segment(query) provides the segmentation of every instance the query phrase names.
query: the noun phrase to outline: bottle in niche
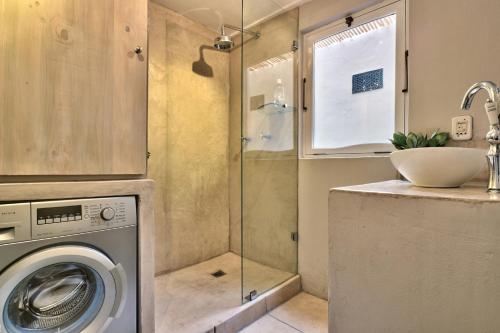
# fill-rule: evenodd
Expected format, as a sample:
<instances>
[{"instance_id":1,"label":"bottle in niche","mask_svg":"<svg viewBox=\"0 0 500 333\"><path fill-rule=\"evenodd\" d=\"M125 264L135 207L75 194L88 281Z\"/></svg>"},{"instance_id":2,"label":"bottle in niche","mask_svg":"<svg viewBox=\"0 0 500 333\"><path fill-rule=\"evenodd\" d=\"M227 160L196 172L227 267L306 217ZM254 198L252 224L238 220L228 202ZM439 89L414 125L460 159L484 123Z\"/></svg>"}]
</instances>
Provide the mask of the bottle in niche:
<instances>
[{"instance_id":1,"label":"bottle in niche","mask_svg":"<svg viewBox=\"0 0 500 333\"><path fill-rule=\"evenodd\" d=\"M274 100L273 102L277 105L281 106L285 105L285 88L281 79L277 79L276 84L274 88L274 95L273 93Z\"/></svg>"}]
</instances>

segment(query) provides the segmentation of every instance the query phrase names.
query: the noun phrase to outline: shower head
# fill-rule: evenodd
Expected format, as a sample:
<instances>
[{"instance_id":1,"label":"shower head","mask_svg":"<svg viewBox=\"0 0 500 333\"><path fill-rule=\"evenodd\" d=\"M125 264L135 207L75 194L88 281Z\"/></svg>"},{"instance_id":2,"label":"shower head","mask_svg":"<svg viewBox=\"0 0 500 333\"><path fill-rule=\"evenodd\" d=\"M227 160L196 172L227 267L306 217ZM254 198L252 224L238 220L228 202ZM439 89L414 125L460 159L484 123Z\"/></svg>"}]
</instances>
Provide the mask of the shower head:
<instances>
[{"instance_id":1,"label":"shower head","mask_svg":"<svg viewBox=\"0 0 500 333\"><path fill-rule=\"evenodd\" d=\"M216 50L227 51L233 48L234 47L234 43L231 37L224 34L222 34L214 39L214 48L218 49Z\"/></svg>"},{"instance_id":2,"label":"shower head","mask_svg":"<svg viewBox=\"0 0 500 333\"><path fill-rule=\"evenodd\" d=\"M218 50L225 51L229 51L234 47L234 43L231 37L225 34L225 28L226 28L248 34L253 35L255 39L259 38L261 36L259 32L254 32L249 30L226 24L222 24L220 32L220 35L215 38L214 43L214 48Z\"/></svg>"}]
</instances>

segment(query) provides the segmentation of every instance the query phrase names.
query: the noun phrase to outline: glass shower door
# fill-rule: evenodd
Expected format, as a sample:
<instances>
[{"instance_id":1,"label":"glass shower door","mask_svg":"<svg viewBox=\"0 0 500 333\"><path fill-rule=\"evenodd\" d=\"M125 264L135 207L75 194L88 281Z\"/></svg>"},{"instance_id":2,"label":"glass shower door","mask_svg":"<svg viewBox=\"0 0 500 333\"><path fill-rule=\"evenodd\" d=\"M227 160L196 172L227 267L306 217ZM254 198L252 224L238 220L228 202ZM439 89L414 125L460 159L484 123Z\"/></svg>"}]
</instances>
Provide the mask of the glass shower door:
<instances>
[{"instance_id":1,"label":"glass shower door","mask_svg":"<svg viewBox=\"0 0 500 333\"><path fill-rule=\"evenodd\" d=\"M241 210L242 296L243 302L251 300L297 274L297 220L298 216L297 197L298 178L297 123L297 53L295 48L298 32L298 10L293 10L277 16L257 25L252 25L252 14L265 8L258 8L256 3L248 0L243 3L243 26L260 33L260 37L245 36L241 52L242 72L241 131L242 135L241 188ZM266 8L270 14L280 8ZM269 1L269 6L276 6L273 2Z\"/></svg>"}]
</instances>

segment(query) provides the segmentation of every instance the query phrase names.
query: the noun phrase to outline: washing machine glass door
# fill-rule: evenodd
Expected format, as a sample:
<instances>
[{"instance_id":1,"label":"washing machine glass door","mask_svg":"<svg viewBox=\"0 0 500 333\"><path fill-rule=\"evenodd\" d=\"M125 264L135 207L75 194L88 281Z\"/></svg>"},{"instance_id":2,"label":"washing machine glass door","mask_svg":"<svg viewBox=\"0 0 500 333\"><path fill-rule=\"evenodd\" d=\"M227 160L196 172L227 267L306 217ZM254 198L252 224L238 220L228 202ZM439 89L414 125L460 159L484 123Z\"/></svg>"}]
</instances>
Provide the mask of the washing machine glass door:
<instances>
[{"instance_id":1,"label":"washing machine glass door","mask_svg":"<svg viewBox=\"0 0 500 333\"><path fill-rule=\"evenodd\" d=\"M95 249L79 246L60 246L41 251L24 258L13 265L0 276L0 296L2 311L2 327L7 333L97 332L102 332L112 319L117 316L124 302L124 295L125 277L120 266L115 265L108 257Z\"/></svg>"}]
</instances>

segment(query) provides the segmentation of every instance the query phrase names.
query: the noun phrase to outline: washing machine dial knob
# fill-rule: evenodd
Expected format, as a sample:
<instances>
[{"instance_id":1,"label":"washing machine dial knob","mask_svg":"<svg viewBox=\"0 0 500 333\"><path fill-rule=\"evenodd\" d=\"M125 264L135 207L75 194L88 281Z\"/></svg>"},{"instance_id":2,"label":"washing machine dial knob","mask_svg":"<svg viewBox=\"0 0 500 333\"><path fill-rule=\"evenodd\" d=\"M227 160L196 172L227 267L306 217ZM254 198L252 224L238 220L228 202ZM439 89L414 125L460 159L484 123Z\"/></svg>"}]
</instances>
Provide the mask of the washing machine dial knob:
<instances>
[{"instance_id":1,"label":"washing machine dial knob","mask_svg":"<svg viewBox=\"0 0 500 333\"><path fill-rule=\"evenodd\" d=\"M103 220L107 221L112 220L115 216L115 211L114 209L110 207L105 207L107 208L102 209L100 214Z\"/></svg>"}]
</instances>

